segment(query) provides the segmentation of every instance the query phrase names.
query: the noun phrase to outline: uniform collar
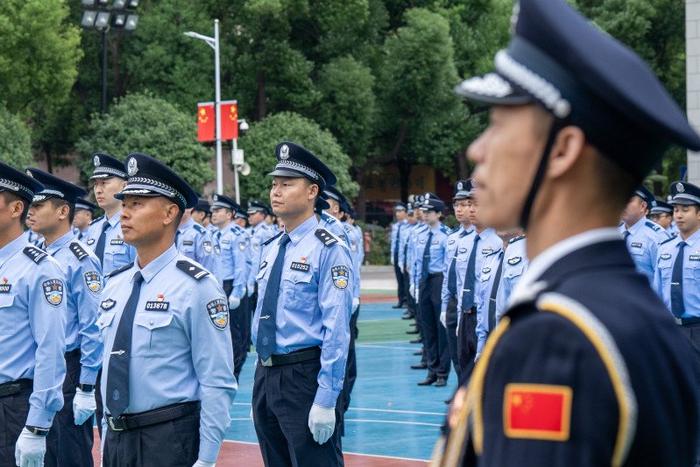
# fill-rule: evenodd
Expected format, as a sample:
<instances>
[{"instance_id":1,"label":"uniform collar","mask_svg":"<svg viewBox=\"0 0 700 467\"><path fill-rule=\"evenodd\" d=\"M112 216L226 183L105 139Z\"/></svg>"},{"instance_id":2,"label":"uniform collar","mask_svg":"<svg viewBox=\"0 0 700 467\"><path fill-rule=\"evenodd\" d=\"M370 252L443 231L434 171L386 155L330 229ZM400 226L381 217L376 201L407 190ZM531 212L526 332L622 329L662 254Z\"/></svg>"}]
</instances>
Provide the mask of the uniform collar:
<instances>
[{"instance_id":1,"label":"uniform collar","mask_svg":"<svg viewBox=\"0 0 700 467\"><path fill-rule=\"evenodd\" d=\"M27 246L27 241L24 235L24 233L0 249L0 266L2 266L11 258L16 254L23 248Z\"/></svg>"},{"instance_id":2,"label":"uniform collar","mask_svg":"<svg viewBox=\"0 0 700 467\"><path fill-rule=\"evenodd\" d=\"M687 240L683 240L682 237L678 236L679 241L684 241L688 246L693 247L695 243L699 241L700 239L700 228L699 230L692 234Z\"/></svg>"},{"instance_id":3,"label":"uniform collar","mask_svg":"<svg viewBox=\"0 0 700 467\"><path fill-rule=\"evenodd\" d=\"M527 270L514 289L509 305L510 308L515 304L532 300L547 285L545 279L558 265L569 269L584 266L589 267L593 261L603 261L623 262L632 263L616 228L601 228L587 231L561 241L550 247L531 260ZM588 252L581 261L574 261L560 262L561 259L592 245L612 241L618 241L623 247L620 251L628 256L620 258L616 255L592 255Z\"/></svg>"},{"instance_id":4,"label":"uniform collar","mask_svg":"<svg viewBox=\"0 0 700 467\"><path fill-rule=\"evenodd\" d=\"M122 210L119 210L118 212L114 214L111 218L109 217L105 214L105 218L108 223L113 227L117 225L120 222L121 218Z\"/></svg>"},{"instance_id":5,"label":"uniform collar","mask_svg":"<svg viewBox=\"0 0 700 467\"><path fill-rule=\"evenodd\" d=\"M181 233L191 228L194 224L194 220L191 218L189 218L185 223L179 226L178 231Z\"/></svg>"},{"instance_id":6,"label":"uniform collar","mask_svg":"<svg viewBox=\"0 0 700 467\"><path fill-rule=\"evenodd\" d=\"M178 251L173 243L169 248L158 257L152 261L143 269L138 266L138 256L134 264L136 267L133 272L131 281L136 272L140 272L147 283L157 275L162 269L176 258L178 254Z\"/></svg>"},{"instance_id":7,"label":"uniform collar","mask_svg":"<svg viewBox=\"0 0 700 467\"><path fill-rule=\"evenodd\" d=\"M64 246L75 238L75 233L70 229L68 232L60 237L50 245L46 245L46 251L53 255Z\"/></svg>"},{"instance_id":8,"label":"uniform collar","mask_svg":"<svg viewBox=\"0 0 700 467\"><path fill-rule=\"evenodd\" d=\"M439 222L433 227L431 227L428 225L429 230L434 233L436 233L441 232L442 228L442 224Z\"/></svg>"},{"instance_id":9,"label":"uniform collar","mask_svg":"<svg viewBox=\"0 0 700 467\"><path fill-rule=\"evenodd\" d=\"M311 231L317 229L319 224L318 220L315 215L311 215L308 219L298 226L291 232L284 232L289 235L291 242L296 245Z\"/></svg>"}]
</instances>

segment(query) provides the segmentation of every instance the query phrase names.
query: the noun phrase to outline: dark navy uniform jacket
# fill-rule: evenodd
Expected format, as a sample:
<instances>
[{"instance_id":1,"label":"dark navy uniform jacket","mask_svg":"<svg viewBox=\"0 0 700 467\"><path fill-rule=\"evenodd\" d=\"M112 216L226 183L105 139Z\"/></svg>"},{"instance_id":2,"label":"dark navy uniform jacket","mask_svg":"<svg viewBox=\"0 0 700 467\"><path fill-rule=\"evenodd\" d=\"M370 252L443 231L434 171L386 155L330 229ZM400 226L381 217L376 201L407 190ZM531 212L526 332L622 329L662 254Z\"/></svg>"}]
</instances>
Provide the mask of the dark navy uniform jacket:
<instances>
[{"instance_id":1,"label":"dark navy uniform jacket","mask_svg":"<svg viewBox=\"0 0 700 467\"><path fill-rule=\"evenodd\" d=\"M470 382L463 416L469 421L450 435L465 440L458 454L452 444L445 456L462 455L461 465L486 466L665 466L693 466L698 430L698 391L697 357L644 276L637 273L633 262L615 229L597 229L565 240L537 256L515 290L510 308L489 338Z\"/></svg>"}]
</instances>

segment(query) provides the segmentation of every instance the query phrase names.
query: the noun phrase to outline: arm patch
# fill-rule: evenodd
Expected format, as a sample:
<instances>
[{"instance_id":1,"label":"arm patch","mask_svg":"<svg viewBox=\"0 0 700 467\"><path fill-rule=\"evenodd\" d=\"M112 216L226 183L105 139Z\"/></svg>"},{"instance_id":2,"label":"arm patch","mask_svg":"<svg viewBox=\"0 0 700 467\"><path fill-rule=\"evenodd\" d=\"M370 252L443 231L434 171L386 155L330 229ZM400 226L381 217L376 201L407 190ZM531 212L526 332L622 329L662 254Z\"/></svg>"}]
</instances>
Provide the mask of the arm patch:
<instances>
[{"instance_id":1,"label":"arm patch","mask_svg":"<svg viewBox=\"0 0 700 467\"><path fill-rule=\"evenodd\" d=\"M180 260L176 262L176 267L191 277L198 281L207 276L209 272L202 268L197 266L189 261L184 260Z\"/></svg>"},{"instance_id":2,"label":"arm patch","mask_svg":"<svg viewBox=\"0 0 700 467\"><path fill-rule=\"evenodd\" d=\"M28 246L23 249L23 253L28 257L34 262L38 264L48 256L48 253L36 247L32 246Z\"/></svg>"},{"instance_id":3,"label":"arm patch","mask_svg":"<svg viewBox=\"0 0 700 467\"><path fill-rule=\"evenodd\" d=\"M315 232L316 237L326 246L331 246L339 242L334 236L324 229L317 229Z\"/></svg>"},{"instance_id":4,"label":"arm patch","mask_svg":"<svg viewBox=\"0 0 700 467\"><path fill-rule=\"evenodd\" d=\"M78 260L82 260L87 257L89 256L89 254L80 244L76 242L72 242L69 247L70 251L75 255Z\"/></svg>"}]
</instances>

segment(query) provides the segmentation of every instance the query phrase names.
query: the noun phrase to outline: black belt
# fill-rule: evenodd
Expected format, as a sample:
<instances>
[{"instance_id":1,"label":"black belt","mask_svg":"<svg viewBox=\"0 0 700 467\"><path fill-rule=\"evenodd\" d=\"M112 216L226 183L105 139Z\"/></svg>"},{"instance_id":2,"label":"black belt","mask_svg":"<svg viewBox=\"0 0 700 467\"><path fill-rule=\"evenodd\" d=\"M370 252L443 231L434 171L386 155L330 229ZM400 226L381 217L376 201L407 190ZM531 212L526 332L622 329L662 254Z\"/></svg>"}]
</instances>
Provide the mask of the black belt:
<instances>
[{"instance_id":1,"label":"black belt","mask_svg":"<svg viewBox=\"0 0 700 467\"><path fill-rule=\"evenodd\" d=\"M440 276L444 275L443 274L442 272L439 272L435 273L429 273L427 277L431 279Z\"/></svg>"},{"instance_id":2,"label":"black belt","mask_svg":"<svg viewBox=\"0 0 700 467\"><path fill-rule=\"evenodd\" d=\"M698 324L700 323L700 317L683 318L673 317L677 325L684 326Z\"/></svg>"},{"instance_id":3,"label":"black belt","mask_svg":"<svg viewBox=\"0 0 700 467\"><path fill-rule=\"evenodd\" d=\"M18 394L24 390L33 388L33 380L29 379L19 379L21 380L12 381L0 384L0 397L5 397L12 396Z\"/></svg>"},{"instance_id":4,"label":"black belt","mask_svg":"<svg viewBox=\"0 0 700 467\"><path fill-rule=\"evenodd\" d=\"M320 359L321 353L321 349L317 346L312 348L308 348L281 355L272 355L266 360L259 359L261 366L270 367L287 365L312 360L316 360Z\"/></svg>"},{"instance_id":5,"label":"black belt","mask_svg":"<svg viewBox=\"0 0 700 467\"><path fill-rule=\"evenodd\" d=\"M64 354L64 358L67 360L69 358L82 355L81 354L81 352L80 347L77 348Z\"/></svg>"},{"instance_id":6,"label":"black belt","mask_svg":"<svg viewBox=\"0 0 700 467\"><path fill-rule=\"evenodd\" d=\"M198 413L200 409L200 401L192 401L175 404L152 410L135 414L124 414L118 417L113 417L109 415L105 414L108 426L112 431L117 432L132 430L171 421L192 414Z\"/></svg>"}]
</instances>

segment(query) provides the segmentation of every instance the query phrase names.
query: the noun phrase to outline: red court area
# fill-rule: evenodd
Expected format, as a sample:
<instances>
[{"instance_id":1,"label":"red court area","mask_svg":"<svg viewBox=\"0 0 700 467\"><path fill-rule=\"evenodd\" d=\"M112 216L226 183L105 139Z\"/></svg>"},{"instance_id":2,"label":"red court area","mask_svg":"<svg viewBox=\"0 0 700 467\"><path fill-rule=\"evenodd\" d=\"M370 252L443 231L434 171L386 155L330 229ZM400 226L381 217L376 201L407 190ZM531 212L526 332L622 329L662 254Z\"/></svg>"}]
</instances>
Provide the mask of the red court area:
<instances>
[{"instance_id":1,"label":"red court area","mask_svg":"<svg viewBox=\"0 0 700 467\"><path fill-rule=\"evenodd\" d=\"M236 467L240 466L251 467L264 467L259 448L256 444L231 441L225 441L216 464L219 467ZM396 458L367 455L344 453L345 465L348 467L426 467L426 462ZM99 467L99 452L96 446L93 452L95 465ZM99 439L96 432L96 441Z\"/></svg>"}]
</instances>

